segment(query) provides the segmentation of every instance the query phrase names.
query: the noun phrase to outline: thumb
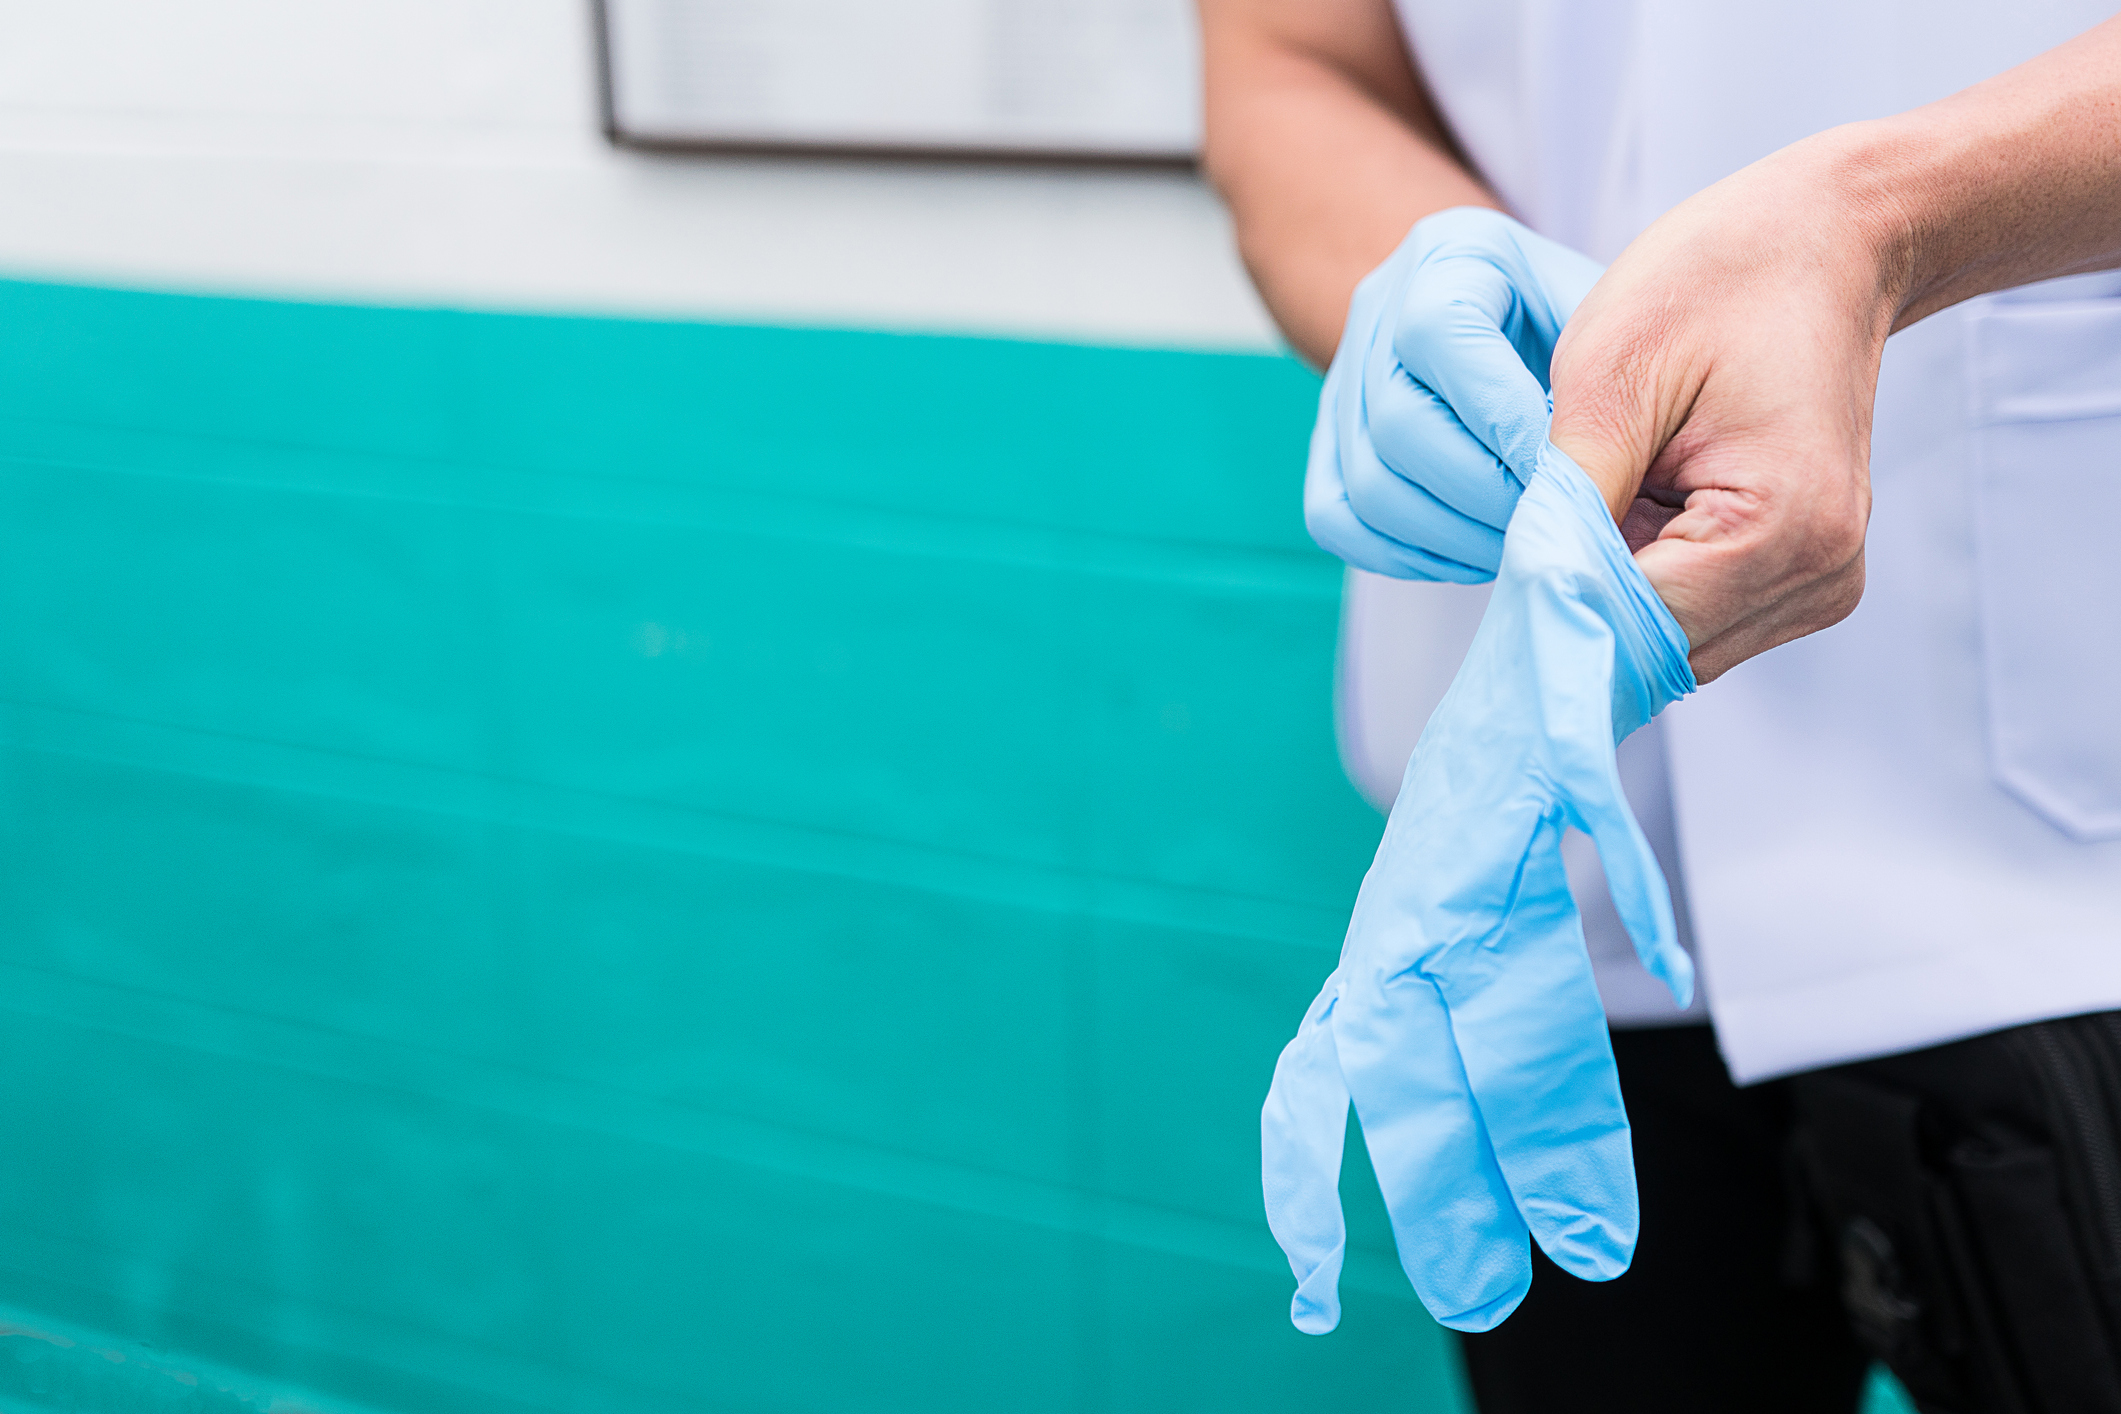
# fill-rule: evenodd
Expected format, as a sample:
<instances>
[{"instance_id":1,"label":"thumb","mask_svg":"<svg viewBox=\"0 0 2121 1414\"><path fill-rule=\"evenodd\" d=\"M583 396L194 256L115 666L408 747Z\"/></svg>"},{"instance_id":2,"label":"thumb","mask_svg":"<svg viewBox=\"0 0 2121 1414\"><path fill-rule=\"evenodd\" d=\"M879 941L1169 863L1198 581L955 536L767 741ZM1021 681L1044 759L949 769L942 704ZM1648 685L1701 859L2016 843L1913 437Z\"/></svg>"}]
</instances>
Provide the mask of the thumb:
<instances>
[{"instance_id":1,"label":"thumb","mask_svg":"<svg viewBox=\"0 0 2121 1414\"><path fill-rule=\"evenodd\" d=\"M1626 300L1609 271L1588 293L1558 339L1551 367L1553 410L1549 439L1581 467L1604 497L1616 523L1624 522L1640 491L1648 471L1683 423L1702 380L1667 361L1659 340L1647 337L1625 308Z\"/></svg>"},{"instance_id":2,"label":"thumb","mask_svg":"<svg viewBox=\"0 0 2121 1414\"><path fill-rule=\"evenodd\" d=\"M1617 351L1600 320L1603 281L1586 299L1556 347L1552 383L1554 405L1548 440L1579 467L1600 495L1640 569L1696 649L1709 638L1714 616L1700 594L1699 568L1658 537L1682 509L1643 496L1644 483L1685 422L1701 382L1676 375L1658 365L1656 350Z\"/></svg>"},{"instance_id":3,"label":"thumb","mask_svg":"<svg viewBox=\"0 0 2121 1414\"><path fill-rule=\"evenodd\" d=\"M1630 407L1603 388L1591 392L1566 384L1556 376L1554 410L1549 440L1581 468L1602 496L1616 524L1627 528L1650 464L1661 444L1645 433L1644 423L1648 420L1641 409Z\"/></svg>"}]
</instances>

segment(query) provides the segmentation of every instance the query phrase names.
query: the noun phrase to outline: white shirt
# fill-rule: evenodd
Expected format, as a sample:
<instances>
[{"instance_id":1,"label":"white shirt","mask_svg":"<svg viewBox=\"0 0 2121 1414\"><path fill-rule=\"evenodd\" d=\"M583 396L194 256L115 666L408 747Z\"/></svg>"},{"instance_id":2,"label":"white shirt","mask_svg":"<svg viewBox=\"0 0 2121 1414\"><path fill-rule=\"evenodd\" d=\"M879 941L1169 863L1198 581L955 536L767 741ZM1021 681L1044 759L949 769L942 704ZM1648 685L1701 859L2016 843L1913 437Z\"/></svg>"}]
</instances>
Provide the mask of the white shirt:
<instances>
[{"instance_id":1,"label":"white shirt","mask_svg":"<svg viewBox=\"0 0 2121 1414\"><path fill-rule=\"evenodd\" d=\"M1849 621L1737 667L1624 747L1623 776L1686 910L1723 1050L1740 1081L1931 1044L2041 1018L2121 1006L2121 279L2096 275L1986 298L1930 318L1889 342L1878 393L1866 599ZM1417 60L1458 140L1508 204L1533 227L1607 260L1662 210L1767 153L1826 126L1911 109L2031 57L2107 17L2083 0L2034 0L2008 7L1957 0L1800 0L1775 6L1704 5L1690 0L1397 0ZM1385 586L1353 576L1344 631L1342 718L1350 770L1374 793L1420 704L1388 683L1411 662L1447 678L1465 647L1420 600L1452 593L1435 586ZM1609 908L1583 887L1587 932L1615 1021L1660 1019L1630 974ZM1571 875L1588 886L1580 842ZM1669 795L1655 779L1669 755Z\"/></svg>"}]
</instances>

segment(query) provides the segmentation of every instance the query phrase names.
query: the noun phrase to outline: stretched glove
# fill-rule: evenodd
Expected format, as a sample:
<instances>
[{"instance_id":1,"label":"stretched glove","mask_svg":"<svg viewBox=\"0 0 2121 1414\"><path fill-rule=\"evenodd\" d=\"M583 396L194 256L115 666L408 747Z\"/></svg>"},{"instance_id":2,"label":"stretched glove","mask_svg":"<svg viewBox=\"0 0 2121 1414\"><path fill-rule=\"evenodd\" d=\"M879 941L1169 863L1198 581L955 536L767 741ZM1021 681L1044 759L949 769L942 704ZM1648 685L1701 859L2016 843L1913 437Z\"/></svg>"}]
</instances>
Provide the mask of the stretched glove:
<instances>
[{"instance_id":1,"label":"stretched glove","mask_svg":"<svg viewBox=\"0 0 2121 1414\"><path fill-rule=\"evenodd\" d=\"M1492 578L1502 553L1503 530L1544 445L1548 417L1547 372L1559 330L1603 271L1597 263L1537 235L1498 211L1467 207L1443 211L1418 222L1395 252L1357 287L1338 350L1326 377L1311 445L1305 491L1306 522L1317 544L1357 567L1400 578L1479 582Z\"/></svg>"},{"instance_id":2,"label":"stretched glove","mask_svg":"<svg viewBox=\"0 0 2121 1414\"><path fill-rule=\"evenodd\" d=\"M1695 686L1684 633L1636 566L1599 492L1569 458L1545 442L1506 535L1494 594L1464 664L1415 749L1377 855L1360 891L1339 962L1280 1058L1262 1116L1264 1194L1270 1224L1298 1279L1291 1320L1315 1334L1335 1327L1345 1233L1337 1186L1351 1097L1390 1215L1403 1268L1430 1313L1445 1325L1470 1332L1494 1327L1520 1303L1531 1281L1527 1230L1564 1270L1598 1281L1624 1272L1634 1250L1637 1214L1629 1134L1602 1010L1559 850L1564 828L1576 825L1596 841L1619 911L1645 964L1684 1005L1692 991L1692 965L1679 945L1664 877L1621 792L1614 744Z\"/></svg>"}]
</instances>

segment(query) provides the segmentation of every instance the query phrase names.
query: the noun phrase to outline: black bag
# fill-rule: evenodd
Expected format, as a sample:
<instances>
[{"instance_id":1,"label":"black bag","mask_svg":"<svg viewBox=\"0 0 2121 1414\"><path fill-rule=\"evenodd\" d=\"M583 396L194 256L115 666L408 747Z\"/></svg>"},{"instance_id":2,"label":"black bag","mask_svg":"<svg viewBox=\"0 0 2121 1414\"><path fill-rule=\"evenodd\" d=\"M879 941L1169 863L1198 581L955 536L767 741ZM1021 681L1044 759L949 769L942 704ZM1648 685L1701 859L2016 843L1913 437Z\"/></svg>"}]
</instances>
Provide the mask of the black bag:
<instances>
[{"instance_id":1,"label":"black bag","mask_svg":"<svg viewBox=\"0 0 2121 1414\"><path fill-rule=\"evenodd\" d=\"M1860 1337L1897 1375L1925 1414L2121 1414L2121 1011L2033 1024L1903 1055L1810 1073L1790 1081L1797 1116L1790 1159L1807 1218L1791 1244L1792 1278L1837 1271L1845 1305Z\"/></svg>"}]
</instances>

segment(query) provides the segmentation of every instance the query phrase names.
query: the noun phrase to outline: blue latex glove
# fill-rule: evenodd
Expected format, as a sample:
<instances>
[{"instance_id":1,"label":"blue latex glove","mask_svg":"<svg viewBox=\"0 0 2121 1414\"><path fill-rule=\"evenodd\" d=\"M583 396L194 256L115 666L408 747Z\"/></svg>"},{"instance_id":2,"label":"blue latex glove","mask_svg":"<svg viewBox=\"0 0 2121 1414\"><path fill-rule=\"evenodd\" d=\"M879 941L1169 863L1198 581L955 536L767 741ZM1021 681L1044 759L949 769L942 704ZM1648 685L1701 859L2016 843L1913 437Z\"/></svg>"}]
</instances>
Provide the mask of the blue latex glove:
<instances>
[{"instance_id":1,"label":"blue latex glove","mask_svg":"<svg viewBox=\"0 0 2121 1414\"><path fill-rule=\"evenodd\" d=\"M1280 1059L1262 1117L1264 1191L1270 1224L1298 1279L1291 1319L1315 1334L1335 1327L1345 1233L1337 1186L1351 1096L1389 1211L1403 1267L1432 1316L1457 1330L1488 1330L1515 1309L1530 1285L1527 1229L1562 1268L1595 1281L1620 1274L1631 1259L1638 1224L1629 1134L1601 1005L1559 849L1571 824L1595 839L1621 916L1645 964L1683 1004L1692 996L1692 964L1679 945L1664 876L1621 791L1614 745L1694 686L1685 635L1635 564L1600 494L1575 464L1542 439L1535 470L1509 524L1493 596L1464 664L1417 745L1334 970Z\"/></svg>"},{"instance_id":2,"label":"blue latex glove","mask_svg":"<svg viewBox=\"0 0 2121 1414\"><path fill-rule=\"evenodd\" d=\"M1311 446L1305 491L1306 524L1319 545L1355 566L1394 577L1478 583L1492 577L1502 554L1503 529L1543 448L1549 411L1547 372L1560 329L1602 272L1601 266L1490 209L1454 207L1418 222L1395 252L1357 287L1338 350L1326 377Z\"/></svg>"}]
</instances>

